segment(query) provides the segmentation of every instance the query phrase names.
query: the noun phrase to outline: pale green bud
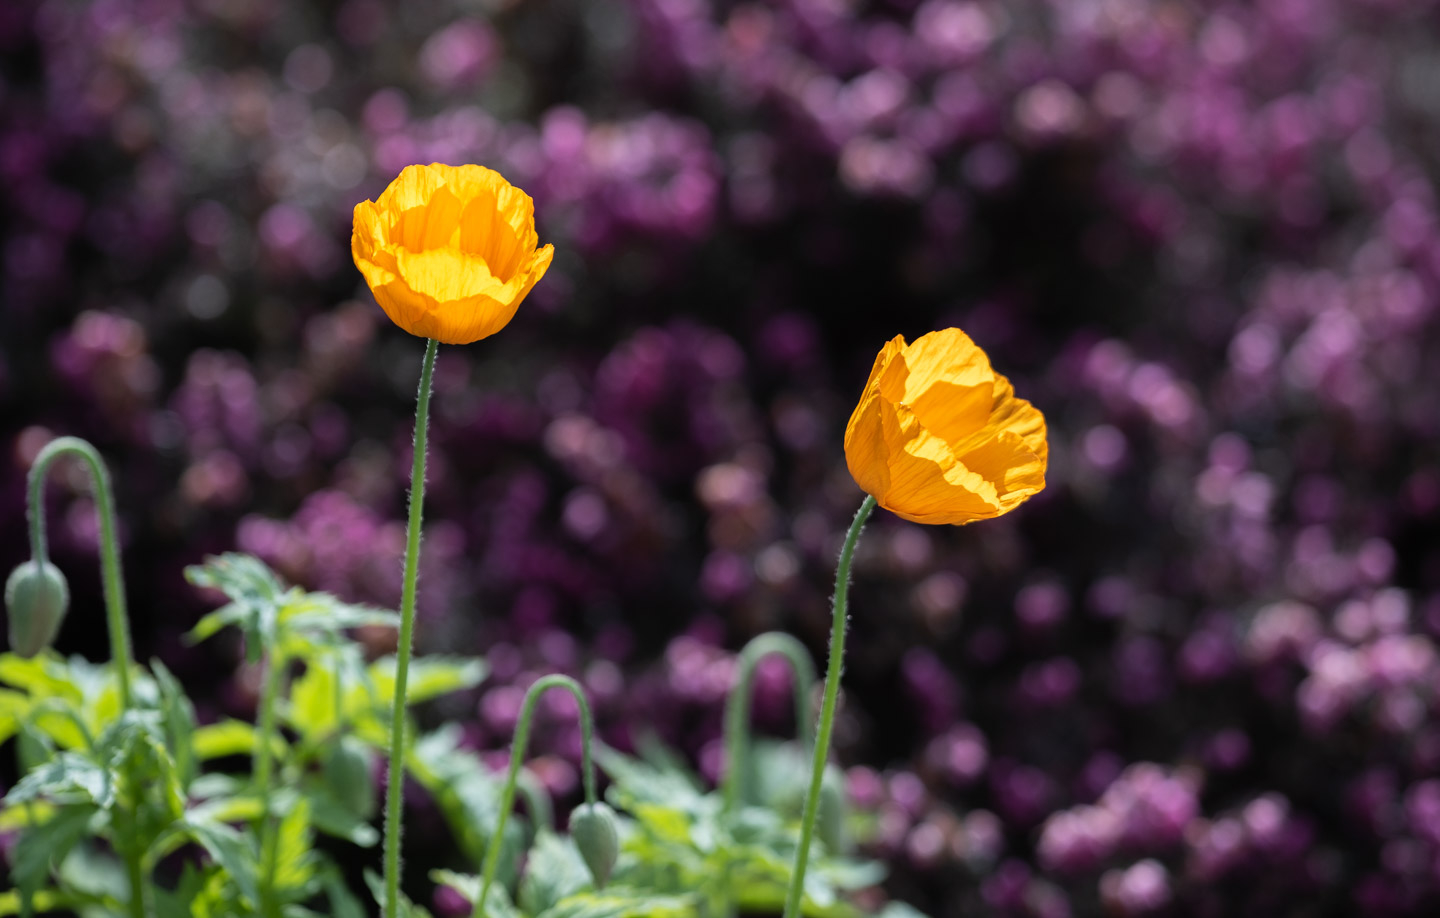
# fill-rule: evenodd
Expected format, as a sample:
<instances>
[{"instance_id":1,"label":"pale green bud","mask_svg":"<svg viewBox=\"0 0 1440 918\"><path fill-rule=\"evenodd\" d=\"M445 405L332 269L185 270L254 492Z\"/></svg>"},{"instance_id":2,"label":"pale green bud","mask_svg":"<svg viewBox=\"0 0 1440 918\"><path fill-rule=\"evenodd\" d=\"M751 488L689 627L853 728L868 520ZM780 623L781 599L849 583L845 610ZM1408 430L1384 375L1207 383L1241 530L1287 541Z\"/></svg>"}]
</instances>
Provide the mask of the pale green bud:
<instances>
[{"instance_id":1,"label":"pale green bud","mask_svg":"<svg viewBox=\"0 0 1440 918\"><path fill-rule=\"evenodd\" d=\"M26 658L33 657L52 644L58 632L68 608L69 597L68 586L62 572L47 561L43 565L32 560L19 565L7 580L5 591L10 646L15 653Z\"/></svg>"},{"instance_id":2,"label":"pale green bud","mask_svg":"<svg viewBox=\"0 0 1440 918\"><path fill-rule=\"evenodd\" d=\"M612 809L603 803L579 805L571 814L569 828L570 834L596 882L597 888L603 888L608 881L618 859L619 841L615 815Z\"/></svg>"}]
</instances>

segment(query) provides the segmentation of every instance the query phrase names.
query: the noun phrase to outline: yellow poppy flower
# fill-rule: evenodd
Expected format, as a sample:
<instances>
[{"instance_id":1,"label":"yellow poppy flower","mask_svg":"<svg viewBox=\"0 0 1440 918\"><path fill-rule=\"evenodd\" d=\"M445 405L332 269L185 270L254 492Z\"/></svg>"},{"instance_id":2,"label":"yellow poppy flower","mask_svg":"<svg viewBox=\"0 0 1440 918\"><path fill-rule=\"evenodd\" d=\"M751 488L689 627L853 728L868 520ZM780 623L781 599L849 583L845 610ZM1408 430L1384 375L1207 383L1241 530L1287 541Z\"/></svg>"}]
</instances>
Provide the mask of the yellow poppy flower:
<instances>
[{"instance_id":1,"label":"yellow poppy flower","mask_svg":"<svg viewBox=\"0 0 1440 918\"><path fill-rule=\"evenodd\" d=\"M1028 402L1015 396L1009 380L992 370L987 356L964 332L954 328L928 333L908 346L901 335L888 342L877 357L861 399L848 424L844 442L847 464L855 481L883 507L906 520L930 524L963 524L1004 514L1044 488L1048 449L1044 416Z\"/></svg>"},{"instance_id":2,"label":"yellow poppy flower","mask_svg":"<svg viewBox=\"0 0 1440 918\"><path fill-rule=\"evenodd\" d=\"M390 320L412 334L450 344L466 344L494 334L510 322L521 302L547 270L553 257L553 245L538 247L531 197L494 171L477 165L453 166L438 164L407 166L375 202L365 201L355 206L351 255Z\"/></svg>"}]
</instances>

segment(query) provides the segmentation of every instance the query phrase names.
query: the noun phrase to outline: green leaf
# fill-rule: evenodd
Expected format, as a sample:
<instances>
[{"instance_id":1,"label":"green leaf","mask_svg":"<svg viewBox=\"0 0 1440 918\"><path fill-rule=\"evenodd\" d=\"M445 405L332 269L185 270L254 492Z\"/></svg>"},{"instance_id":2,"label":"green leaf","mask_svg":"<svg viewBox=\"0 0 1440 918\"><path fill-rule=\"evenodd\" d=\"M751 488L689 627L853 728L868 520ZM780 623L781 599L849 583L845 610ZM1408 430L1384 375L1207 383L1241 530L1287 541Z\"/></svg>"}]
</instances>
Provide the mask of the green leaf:
<instances>
[{"instance_id":1,"label":"green leaf","mask_svg":"<svg viewBox=\"0 0 1440 918\"><path fill-rule=\"evenodd\" d=\"M30 709L30 700L25 694L7 689L0 689L0 745L19 731L21 723L25 720Z\"/></svg>"},{"instance_id":2,"label":"green leaf","mask_svg":"<svg viewBox=\"0 0 1440 918\"><path fill-rule=\"evenodd\" d=\"M292 682L288 698L282 708L282 714L287 723L308 739L338 732L343 722L345 698L337 698L337 673L323 660L313 660L307 666L304 672ZM337 710L337 699L342 707Z\"/></svg>"},{"instance_id":3,"label":"green leaf","mask_svg":"<svg viewBox=\"0 0 1440 918\"><path fill-rule=\"evenodd\" d=\"M280 620L282 625L288 629L310 632L333 633L352 628L365 627L399 628L400 616L396 612L375 607L346 603L329 594L313 592L304 594L290 602L281 610Z\"/></svg>"},{"instance_id":4,"label":"green leaf","mask_svg":"<svg viewBox=\"0 0 1440 918\"><path fill-rule=\"evenodd\" d=\"M291 802L281 819L276 836L274 887L282 891L303 889L310 883L314 875L313 833L310 822L310 804L302 795Z\"/></svg>"},{"instance_id":5,"label":"green leaf","mask_svg":"<svg viewBox=\"0 0 1440 918\"><path fill-rule=\"evenodd\" d=\"M130 817L131 842L144 848L183 815L186 795L176 765L164 743L164 730L159 711L129 711L109 727L96 745L97 755L104 755L107 769L114 775L120 804Z\"/></svg>"},{"instance_id":6,"label":"green leaf","mask_svg":"<svg viewBox=\"0 0 1440 918\"><path fill-rule=\"evenodd\" d=\"M102 852L98 845L81 840L59 864L57 871L60 888L100 898L108 898L120 902L128 899L129 889L129 880L122 863L107 850Z\"/></svg>"},{"instance_id":7,"label":"green leaf","mask_svg":"<svg viewBox=\"0 0 1440 918\"><path fill-rule=\"evenodd\" d=\"M620 801L622 809L632 809L634 804L645 803L692 813L714 810L714 803L706 803L705 796L691 776L679 770L651 765L626 756L601 744L596 752L597 763L613 781L612 789Z\"/></svg>"},{"instance_id":8,"label":"green leaf","mask_svg":"<svg viewBox=\"0 0 1440 918\"><path fill-rule=\"evenodd\" d=\"M121 701L117 669L111 664L95 664L78 657L71 657L68 662L68 675L73 684L80 689L82 698L79 707L88 731L92 733L100 733L126 712ZM142 692L149 679L134 678L134 689Z\"/></svg>"},{"instance_id":9,"label":"green leaf","mask_svg":"<svg viewBox=\"0 0 1440 918\"><path fill-rule=\"evenodd\" d=\"M798 821L801 816L811 774L811 755L795 743L756 742L751 749L750 767L745 783L749 799Z\"/></svg>"},{"instance_id":10,"label":"green leaf","mask_svg":"<svg viewBox=\"0 0 1440 918\"><path fill-rule=\"evenodd\" d=\"M91 902L88 898L59 891L44 890L36 893L32 904L35 912L42 913L73 909ZM0 892L0 916L7 916L19 914L21 910L21 896L18 891Z\"/></svg>"},{"instance_id":11,"label":"green leaf","mask_svg":"<svg viewBox=\"0 0 1440 918\"><path fill-rule=\"evenodd\" d=\"M833 857L821 857L815 863L815 869L839 890L853 891L871 887L883 882L887 874L886 866L879 862Z\"/></svg>"},{"instance_id":12,"label":"green leaf","mask_svg":"<svg viewBox=\"0 0 1440 918\"><path fill-rule=\"evenodd\" d=\"M236 755L249 755L253 753L257 742L257 731L253 725L239 720L228 720L196 728L193 738L193 748L198 759L206 760ZM276 736L271 739L276 756L283 759L288 753L288 748L282 738Z\"/></svg>"},{"instance_id":13,"label":"green leaf","mask_svg":"<svg viewBox=\"0 0 1440 918\"><path fill-rule=\"evenodd\" d=\"M204 874L204 884L190 902L190 918L239 918L256 914L252 904L246 902L230 876L222 867L211 864Z\"/></svg>"},{"instance_id":14,"label":"green leaf","mask_svg":"<svg viewBox=\"0 0 1440 918\"><path fill-rule=\"evenodd\" d=\"M244 606L234 603L230 603L203 616L191 630L185 634L184 639L187 643L194 644L202 642L227 627L234 626L244 629L248 627L252 619L251 611Z\"/></svg>"},{"instance_id":15,"label":"green leaf","mask_svg":"<svg viewBox=\"0 0 1440 918\"><path fill-rule=\"evenodd\" d=\"M89 803L62 807L46 822L23 831L16 849L10 874L19 890L33 894L47 882L51 864L61 862L88 831L91 819L99 812L99 808Z\"/></svg>"},{"instance_id":16,"label":"green leaf","mask_svg":"<svg viewBox=\"0 0 1440 918\"><path fill-rule=\"evenodd\" d=\"M430 871L429 877L433 882L453 888L472 905L478 896L481 885L481 877L442 869ZM485 918L524 918L523 913L517 909L503 885L497 882L493 884L488 894L484 910Z\"/></svg>"},{"instance_id":17,"label":"green leaf","mask_svg":"<svg viewBox=\"0 0 1440 918\"><path fill-rule=\"evenodd\" d=\"M257 662L264 648L274 646L277 640L276 630L279 610L286 599L288 591L271 569L254 556L236 553L227 553L220 556L206 558L204 565L187 567L185 573L187 580L195 585L220 590L231 600L230 604L204 617L186 637L193 643L204 640L228 625L236 625L245 632L247 647L247 660Z\"/></svg>"},{"instance_id":18,"label":"green leaf","mask_svg":"<svg viewBox=\"0 0 1440 918\"><path fill-rule=\"evenodd\" d=\"M330 918L367 918L363 902L351 892L339 870L333 863L326 862L319 874L321 887L328 901Z\"/></svg>"},{"instance_id":19,"label":"green leaf","mask_svg":"<svg viewBox=\"0 0 1440 918\"><path fill-rule=\"evenodd\" d=\"M53 759L57 753L55 741L28 721L21 724L16 740L16 757L20 774L26 774Z\"/></svg>"},{"instance_id":20,"label":"green leaf","mask_svg":"<svg viewBox=\"0 0 1440 918\"><path fill-rule=\"evenodd\" d=\"M29 773L11 789L4 799L6 804L10 806L32 800L47 799L59 804L93 804L101 808L108 808L114 801L116 791L112 775L89 758L76 753L67 752L60 755Z\"/></svg>"},{"instance_id":21,"label":"green leaf","mask_svg":"<svg viewBox=\"0 0 1440 918\"><path fill-rule=\"evenodd\" d=\"M187 567L184 572L187 581L197 586L220 590L235 603L254 605L266 603L276 604L287 589L275 573L261 560L251 555L240 553L225 553L218 556L208 556L202 564Z\"/></svg>"},{"instance_id":22,"label":"green leaf","mask_svg":"<svg viewBox=\"0 0 1440 918\"><path fill-rule=\"evenodd\" d=\"M304 791L311 807L311 817L314 827L325 834L345 839L361 847L371 847L379 841L379 833L371 824L341 802L325 783L318 780L307 781Z\"/></svg>"},{"instance_id":23,"label":"green leaf","mask_svg":"<svg viewBox=\"0 0 1440 918\"><path fill-rule=\"evenodd\" d=\"M538 918L696 918L699 914L697 904L692 897L647 894L642 891L632 891L619 888L608 888L602 892L588 892L569 897L542 913Z\"/></svg>"},{"instance_id":24,"label":"green leaf","mask_svg":"<svg viewBox=\"0 0 1440 918\"><path fill-rule=\"evenodd\" d=\"M485 660L478 658L433 655L414 659L410 666L407 683L406 702L411 705L455 691L471 688L483 681L487 672ZM387 709L393 704L395 679L395 657L387 656L376 661L369 667L380 705Z\"/></svg>"},{"instance_id":25,"label":"green leaf","mask_svg":"<svg viewBox=\"0 0 1440 918\"><path fill-rule=\"evenodd\" d=\"M183 866L180 878L173 891L157 884L152 887L152 892L156 918L193 918L192 905L200 898L208 880L208 872L218 872L218 868L213 867L203 870L194 863L186 862Z\"/></svg>"},{"instance_id":26,"label":"green leaf","mask_svg":"<svg viewBox=\"0 0 1440 918\"><path fill-rule=\"evenodd\" d=\"M634 803L631 808L641 828L656 839L673 844L689 845L693 842L692 835L693 821L687 813L676 808L647 803ZM694 845L699 850L704 850L698 845Z\"/></svg>"},{"instance_id":27,"label":"green leaf","mask_svg":"<svg viewBox=\"0 0 1440 918\"><path fill-rule=\"evenodd\" d=\"M230 826L215 822L192 810L184 821L184 828L191 838L204 849L214 862L222 868L243 895L252 903L260 902L258 857L251 840Z\"/></svg>"},{"instance_id":28,"label":"green leaf","mask_svg":"<svg viewBox=\"0 0 1440 918\"><path fill-rule=\"evenodd\" d=\"M0 809L0 833L12 833L19 832L29 827L49 820L58 807L51 803L43 801L32 801Z\"/></svg>"},{"instance_id":29,"label":"green leaf","mask_svg":"<svg viewBox=\"0 0 1440 918\"><path fill-rule=\"evenodd\" d=\"M399 895L398 910L401 918L432 918L428 910L412 902L402 891ZM364 873L364 879L377 904L383 909L385 904L385 889L383 879L373 871L367 869Z\"/></svg>"},{"instance_id":30,"label":"green leaf","mask_svg":"<svg viewBox=\"0 0 1440 918\"><path fill-rule=\"evenodd\" d=\"M474 754L459 749L460 727L451 724L419 739L415 744L407 761L410 772L435 798L469 863L480 863L498 818L502 784L500 777L489 772ZM497 876L507 886L513 882L525 837L524 820L512 816L507 825Z\"/></svg>"},{"instance_id":31,"label":"green leaf","mask_svg":"<svg viewBox=\"0 0 1440 918\"><path fill-rule=\"evenodd\" d=\"M518 899L521 908L534 915L544 912L561 900L594 885L588 868L572 840L542 829L528 854L525 875L520 885Z\"/></svg>"},{"instance_id":32,"label":"green leaf","mask_svg":"<svg viewBox=\"0 0 1440 918\"><path fill-rule=\"evenodd\" d=\"M212 772L199 775L192 783L189 789L189 794L191 798L199 800L208 800L214 798L233 795L240 793L248 786L248 782L243 781L235 776Z\"/></svg>"},{"instance_id":33,"label":"green leaf","mask_svg":"<svg viewBox=\"0 0 1440 918\"><path fill-rule=\"evenodd\" d=\"M46 652L29 659L7 652L0 655L0 681L25 691L33 701L55 698L75 703L82 701L81 692L73 683L65 663L52 652Z\"/></svg>"},{"instance_id":34,"label":"green leaf","mask_svg":"<svg viewBox=\"0 0 1440 918\"><path fill-rule=\"evenodd\" d=\"M742 911L780 911L786 899L792 866L791 859L775 857L772 852L751 848L743 852L740 861L727 877L729 887L735 894L736 903ZM859 909L843 900L824 873L820 863L813 863L805 878L801 913L809 918L864 918Z\"/></svg>"},{"instance_id":35,"label":"green leaf","mask_svg":"<svg viewBox=\"0 0 1440 918\"><path fill-rule=\"evenodd\" d=\"M226 795L213 798L190 808L190 818L197 818L217 823L226 823L253 822L261 817L265 811L265 802L258 797L241 795L233 796Z\"/></svg>"},{"instance_id":36,"label":"green leaf","mask_svg":"<svg viewBox=\"0 0 1440 918\"><path fill-rule=\"evenodd\" d=\"M92 735L81 709L61 698L48 698L33 705L27 726L33 728L33 732L44 737L49 745L71 750L85 749L92 744Z\"/></svg>"},{"instance_id":37,"label":"green leaf","mask_svg":"<svg viewBox=\"0 0 1440 918\"><path fill-rule=\"evenodd\" d=\"M196 713L193 705L178 681L160 661L152 659L151 666L157 683L167 743L172 753L182 784L188 788L196 773L196 759L193 746L197 722Z\"/></svg>"}]
</instances>

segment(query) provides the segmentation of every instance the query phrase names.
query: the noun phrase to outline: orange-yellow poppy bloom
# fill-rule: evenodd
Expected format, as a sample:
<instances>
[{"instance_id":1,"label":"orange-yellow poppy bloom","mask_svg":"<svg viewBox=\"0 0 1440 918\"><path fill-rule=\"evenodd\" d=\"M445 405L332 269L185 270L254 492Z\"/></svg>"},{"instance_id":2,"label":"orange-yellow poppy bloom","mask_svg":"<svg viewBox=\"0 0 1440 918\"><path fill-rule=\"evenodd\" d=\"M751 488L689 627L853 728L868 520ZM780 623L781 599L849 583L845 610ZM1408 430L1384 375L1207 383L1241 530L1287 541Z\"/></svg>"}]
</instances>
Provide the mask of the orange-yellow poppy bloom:
<instances>
[{"instance_id":1,"label":"orange-yellow poppy bloom","mask_svg":"<svg viewBox=\"0 0 1440 918\"><path fill-rule=\"evenodd\" d=\"M1044 488L1048 451L1045 419L1039 410L1015 395L1008 379L992 370L987 356L964 332L954 328L928 333L908 346L901 335L888 342L877 357L862 397L848 424L844 442L847 464L855 481L883 507L905 519L926 524L963 524L1004 514Z\"/></svg>"},{"instance_id":2,"label":"orange-yellow poppy bloom","mask_svg":"<svg viewBox=\"0 0 1440 918\"><path fill-rule=\"evenodd\" d=\"M547 270L553 257L553 245L538 247L532 198L491 169L475 165L453 166L438 164L407 166L374 202L366 200L354 207L352 257L383 309L392 321L410 333L449 344L466 344L494 334L510 322L522 301Z\"/></svg>"}]
</instances>

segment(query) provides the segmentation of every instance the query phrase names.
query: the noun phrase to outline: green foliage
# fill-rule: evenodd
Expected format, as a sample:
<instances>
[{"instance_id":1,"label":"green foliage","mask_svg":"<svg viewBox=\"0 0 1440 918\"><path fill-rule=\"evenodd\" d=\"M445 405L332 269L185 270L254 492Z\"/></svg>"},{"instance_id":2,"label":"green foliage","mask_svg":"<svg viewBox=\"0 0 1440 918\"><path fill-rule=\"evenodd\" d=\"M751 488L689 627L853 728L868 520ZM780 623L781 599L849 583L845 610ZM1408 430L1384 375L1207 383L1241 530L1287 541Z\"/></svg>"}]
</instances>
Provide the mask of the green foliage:
<instances>
[{"instance_id":1,"label":"green foliage","mask_svg":"<svg viewBox=\"0 0 1440 918\"><path fill-rule=\"evenodd\" d=\"M243 634L249 661L277 668L276 729L269 736L257 725L232 719L201 725L190 700L175 677L158 662L132 675L135 707L122 711L115 669L42 651L32 658L0 653L0 744L11 740L24 775L0 802L0 830L21 833L9 874L15 891L0 895L0 915L75 908L88 915L128 915L133 876L146 885L146 910L159 918L230 918L323 915L358 918L369 913L315 841L318 832L366 848L380 837L370 821L378 809L370 764L388 742L389 706L393 697L393 658L366 661L364 649L349 633L354 627L396 627L396 614L285 586L261 561L229 553L185 572L192 584L221 591L228 601L190 631L191 641L205 640L232 626ZM418 778L454 802L453 822L498 808L498 785L475 758L445 738L429 737L410 756ZM414 660L409 704L477 685L486 673L483 661L452 656ZM161 859L185 850L192 852L172 887L156 886L150 876ZM243 766L263 758L274 773L263 788ZM510 862L521 855L517 836Z\"/></svg>"},{"instance_id":2,"label":"green foliage","mask_svg":"<svg viewBox=\"0 0 1440 918\"><path fill-rule=\"evenodd\" d=\"M491 888L484 912L484 918L703 918L697 899L691 895L658 894L650 890L613 885L599 892L590 887L588 870L572 846L565 840L543 832L530 856L539 859L530 863L520 891L521 902L517 905L502 885ZM472 904L479 892L480 877L443 870L437 870L430 873L432 881L452 887ZM531 872L538 878L530 881Z\"/></svg>"},{"instance_id":3,"label":"green foliage","mask_svg":"<svg viewBox=\"0 0 1440 918\"><path fill-rule=\"evenodd\" d=\"M739 913L778 913L783 907L799 836L799 811L792 785L804 785L806 764L801 750L762 743L754 749L767 779L754 785L759 802L726 811L721 793L707 790L668 751L652 746L642 760L602 748L597 757L612 781L608 799L625 815L618 818L620 851L612 880L600 890L576 842L585 830L571 821L572 839L541 829L525 855L523 875L515 876L513 866L489 892L484 918L723 918ZM806 880L803 914L812 918L863 918L865 913L850 902L850 894L881 882L885 870L877 863L850 859L820 844L814 850ZM442 870L430 873L433 881L448 885L473 902L479 891L479 877ZM446 733L430 736L431 754L441 758L453 748ZM888 918L924 918L900 907L885 913ZM791 778L775 774L769 767L782 762L794 768ZM475 816L493 828L493 812L479 808Z\"/></svg>"},{"instance_id":4,"label":"green foliage","mask_svg":"<svg viewBox=\"0 0 1440 918\"><path fill-rule=\"evenodd\" d=\"M146 913L157 918L361 918L374 912L349 886L320 835L363 849L377 845L378 789L372 775L388 744L395 660L369 660L352 629L398 624L394 614L286 586L257 558L229 553L186 571L190 583L221 592L227 601L190 631L191 641L207 640L233 626L244 638L250 663L263 667L274 716L201 724L180 682L158 662L132 672L133 707L123 710L116 670L42 650L32 658L0 653L0 742L14 749L24 775L0 802L0 830L21 833L9 873L14 890L0 894L0 917L65 910L91 917L132 915L132 888L141 885ZM549 800L531 788L533 828L518 818L508 822L485 918L721 918L741 912L780 912L796 850L809 753L791 744L749 745L745 800L733 811L658 745L636 759L603 748L597 758L610 779L609 804L577 807L567 836L551 829ZM453 835L461 863L479 866L500 815L502 780L461 744L461 728L451 723L422 735L410 724L406 771L434 799ZM845 857L845 838L864 836L865 826L845 812L834 774L827 779L828 809L806 879L803 913L810 918L863 918L849 896L883 878L879 865ZM409 705L477 686L487 673L483 660L434 655L411 662ZM478 877L437 869L429 877L475 899ZM177 853L163 886L154 880L155 865ZM410 918L430 918L426 909L406 899L400 912ZM881 918L924 918L900 906L891 906ZM372 897L381 895L379 877L366 873Z\"/></svg>"},{"instance_id":5,"label":"green foliage","mask_svg":"<svg viewBox=\"0 0 1440 918\"><path fill-rule=\"evenodd\" d=\"M699 897L704 915L725 915L740 911L780 912L783 908L798 840L799 807L794 787L804 783L807 767L799 750L777 744L758 744L751 752L762 764L754 772L765 779L750 784L760 801L727 813L720 793L706 791L667 753L653 751L642 761L606 749L598 758L613 782L608 795L617 808L630 815L621 828L622 852L615 874L616 886L630 885L668 894L690 893ZM879 883L885 876L881 864L851 860L821 844L814 847L806 880L802 913L813 918L859 918L863 913L848 901L847 894Z\"/></svg>"},{"instance_id":6,"label":"green foliage","mask_svg":"<svg viewBox=\"0 0 1440 918\"><path fill-rule=\"evenodd\" d=\"M420 738L412 748L406 765L412 775L435 799L446 819L466 861L478 865L483 861L486 846L499 819L502 780L483 766L474 755L460 749L460 728L452 724ZM512 883L517 873L517 866L524 851L526 831L521 820L511 819L507 827L499 860L498 875L502 882Z\"/></svg>"},{"instance_id":7,"label":"green foliage","mask_svg":"<svg viewBox=\"0 0 1440 918\"><path fill-rule=\"evenodd\" d=\"M519 887L518 902L524 912L534 915L545 914L561 901L582 891L592 884L591 873L572 839L561 837L550 831L541 831L529 853L526 874Z\"/></svg>"}]
</instances>

